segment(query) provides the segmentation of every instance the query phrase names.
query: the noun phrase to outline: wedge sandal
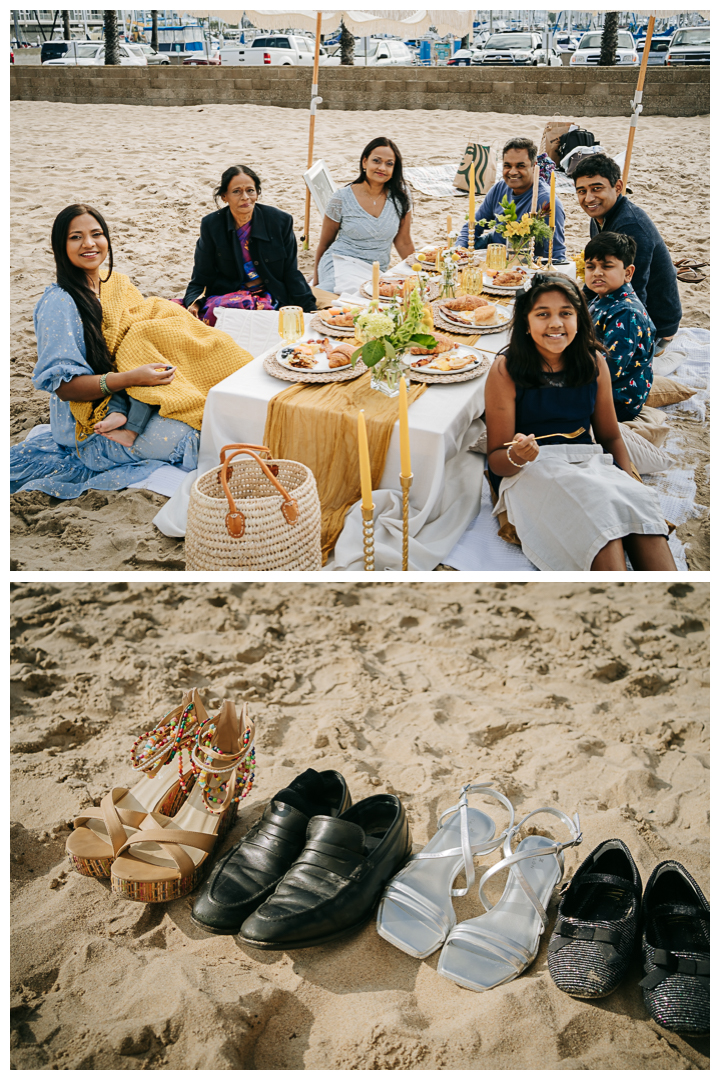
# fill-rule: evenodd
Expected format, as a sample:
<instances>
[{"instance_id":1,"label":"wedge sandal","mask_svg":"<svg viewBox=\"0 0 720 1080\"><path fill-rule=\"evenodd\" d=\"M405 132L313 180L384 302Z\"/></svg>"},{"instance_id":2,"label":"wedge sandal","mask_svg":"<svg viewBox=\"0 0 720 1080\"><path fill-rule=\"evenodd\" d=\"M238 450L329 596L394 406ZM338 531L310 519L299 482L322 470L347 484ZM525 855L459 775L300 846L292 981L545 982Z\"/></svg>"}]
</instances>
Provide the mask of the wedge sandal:
<instances>
[{"instance_id":1,"label":"wedge sandal","mask_svg":"<svg viewBox=\"0 0 720 1080\"><path fill-rule=\"evenodd\" d=\"M111 868L112 891L126 899L145 903L165 902L184 896L196 887L208 871L211 851L235 820L238 802L250 793L255 775L254 724L247 719L247 706L243 703L238 716L233 702L225 701L218 714L204 723L197 731L191 760L197 781L188 799L173 818L159 814L147 815L138 830L121 845Z\"/></svg>"},{"instance_id":2,"label":"wedge sandal","mask_svg":"<svg viewBox=\"0 0 720 1080\"><path fill-rule=\"evenodd\" d=\"M582 840L578 815L572 818L552 807L543 807L528 814L508 831L503 846L504 858L484 874L480 882L479 895L487 913L457 925L450 933L442 950L437 969L444 977L472 990L485 991L514 979L532 963L537 954L542 934L548 923L546 909L554 888L562 878L564 870L563 849L580 844ZM514 854L511 845L512 839L529 819L538 813L549 813L559 818L569 829L572 839L564 843L553 841L543 836L531 835L522 840ZM493 907L484 894L484 885L491 876L504 869L510 871L503 895Z\"/></svg>"},{"instance_id":3,"label":"wedge sandal","mask_svg":"<svg viewBox=\"0 0 720 1080\"><path fill-rule=\"evenodd\" d=\"M473 856L487 854L500 847L514 822L514 809L508 799L489 784L476 782L462 786L458 803L444 812L438 820L436 834L421 852L411 857L409 863L393 878L384 891L377 915L377 931L379 935L409 955L422 959L439 949L457 921L451 898L465 895L475 882ZM499 836L495 836L496 825L487 814L468 806L467 795L477 793L493 797L503 804L510 814L510 824ZM454 889L453 884L461 868L465 871L466 887Z\"/></svg>"},{"instance_id":4,"label":"wedge sandal","mask_svg":"<svg viewBox=\"0 0 720 1080\"><path fill-rule=\"evenodd\" d=\"M158 726L140 736L133 745L130 752L132 768L145 774L132 788L115 787L103 797L99 808L90 808L74 819L74 829L66 842L66 850L73 868L86 877L109 878L112 864L123 844L140 826L146 814L157 812L171 816L177 812L184 802L195 779L189 752L199 725L207 721L207 714L196 688L185 692L180 705L165 715Z\"/></svg>"}]
</instances>

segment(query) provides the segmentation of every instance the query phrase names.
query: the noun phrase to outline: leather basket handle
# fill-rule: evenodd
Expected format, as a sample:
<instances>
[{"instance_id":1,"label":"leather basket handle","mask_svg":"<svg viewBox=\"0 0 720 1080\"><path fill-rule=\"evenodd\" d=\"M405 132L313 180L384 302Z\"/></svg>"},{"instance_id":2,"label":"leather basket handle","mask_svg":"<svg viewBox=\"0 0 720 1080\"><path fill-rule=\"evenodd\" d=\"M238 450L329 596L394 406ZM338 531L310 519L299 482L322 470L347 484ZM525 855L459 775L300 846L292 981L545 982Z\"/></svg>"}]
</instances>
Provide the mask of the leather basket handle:
<instances>
[{"instance_id":1,"label":"leather basket handle","mask_svg":"<svg viewBox=\"0 0 720 1080\"><path fill-rule=\"evenodd\" d=\"M221 465L225 463L226 451L235 451L247 449L265 453L271 458L271 451L266 446L255 444L228 444L221 449L220 454L220 461ZM269 467L274 476L278 476L279 470L277 465L269 463ZM232 467L230 467L227 473L228 480L232 477ZM218 472L218 483L220 483L220 472ZM231 458L235 454L230 454Z\"/></svg>"},{"instance_id":2,"label":"leather basket handle","mask_svg":"<svg viewBox=\"0 0 720 1080\"><path fill-rule=\"evenodd\" d=\"M231 468L230 463L234 457L245 454L253 458L284 499L281 510L288 524L293 525L299 520L299 512L297 501L291 497L285 488L273 473L268 465L246 444L238 444L238 450L231 447L222 448L221 457L226 449L233 450L223 462L217 475L229 504L229 511L226 517L226 525L229 535L240 539L245 533L245 517L237 508L228 485L228 478L231 474Z\"/></svg>"}]
</instances>

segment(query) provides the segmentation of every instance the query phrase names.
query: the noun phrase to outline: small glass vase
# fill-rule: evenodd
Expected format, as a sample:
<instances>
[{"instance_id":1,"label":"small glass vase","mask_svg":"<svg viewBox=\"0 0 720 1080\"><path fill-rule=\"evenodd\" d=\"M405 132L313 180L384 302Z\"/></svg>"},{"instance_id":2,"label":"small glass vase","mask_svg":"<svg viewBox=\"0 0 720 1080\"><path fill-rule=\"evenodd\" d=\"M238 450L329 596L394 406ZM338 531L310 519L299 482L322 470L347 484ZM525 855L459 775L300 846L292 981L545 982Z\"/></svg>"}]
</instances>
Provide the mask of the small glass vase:
<instances>
[{"instance_id":1,"label":"small glass vase","mask_svg":"<svg viewBox=\"0 0 720 1080\"><path fill-rule=\"evenodd\" d=\"M456 297L456 269L454 263L444 262L442 272L439 299L447 299Z\"/></svg>"},{"instance_id":2,"label":"small glass vase","mask_svg":"<svg viewBox=\"0 0 720 1080\"><path fill-rule=\"evenodd\" d=\"M510 270L514 267L527 268L533 269L533 253L534 249L533 238L527 238L516 244L513 239L508 241L508 246L507 269Z\"/></svg>"},{"instance_id":3,"label":"small glass vase","mask_svg":"<svg viewBox=\"0 0 720 1080\"><path fill-rule=\"evenodd\" d=\"M393 358L381 360L371 368L371 389L378 391L391 398L399 395L399 381L405 370L405 365L398 356Z\"/></svg>"}]
</instances>

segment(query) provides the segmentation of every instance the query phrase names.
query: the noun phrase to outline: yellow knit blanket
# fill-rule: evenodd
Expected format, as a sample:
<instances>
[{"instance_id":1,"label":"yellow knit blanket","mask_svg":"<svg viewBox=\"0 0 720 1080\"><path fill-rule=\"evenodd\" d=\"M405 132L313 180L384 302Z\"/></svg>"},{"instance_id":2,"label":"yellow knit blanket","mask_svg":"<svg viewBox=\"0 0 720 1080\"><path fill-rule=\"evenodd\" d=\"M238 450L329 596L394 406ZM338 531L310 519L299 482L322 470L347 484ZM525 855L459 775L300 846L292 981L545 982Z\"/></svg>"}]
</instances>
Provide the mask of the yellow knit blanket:
<instances>
[{"instance_id":1,"label":"yellow knit blanket","mask_svg":"<svg viewBox=\"0 0 720 1080\"><path fill-rule=\"evenodd\" d=\"M101 300L103 311L103 333L118 370L122 372L153 363L170 364L178 368L170 385L129 387L127 392L135 399L159 407L160 415L182 421L197 429L201 428L205 402L209 389L250 362L254 358L223 332L209 327L191 315L180 305L159 297L144 298L124 274L113 272L109 280L101 285ZM97 408L96 403L71 403L78 437L86 436L88 426L101 417L92 415Z\"/></svg>"}]
</instances>

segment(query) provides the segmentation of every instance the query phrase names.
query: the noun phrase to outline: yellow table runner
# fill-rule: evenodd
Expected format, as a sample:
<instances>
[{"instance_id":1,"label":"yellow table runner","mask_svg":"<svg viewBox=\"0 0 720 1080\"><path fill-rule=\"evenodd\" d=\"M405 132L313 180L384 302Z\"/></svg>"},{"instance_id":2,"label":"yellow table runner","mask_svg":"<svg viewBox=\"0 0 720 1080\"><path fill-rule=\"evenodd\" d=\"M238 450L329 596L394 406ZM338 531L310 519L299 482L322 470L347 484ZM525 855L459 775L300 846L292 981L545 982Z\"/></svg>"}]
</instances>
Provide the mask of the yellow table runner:
<instances>
[{"instance_id":1,"label":"yellow table runner","mask_svg":"<svg viewBox=\"0 0 720 1080\"><path fill-rule=\"evenodd\" d=\"M373 489L379 487L394 425L398 417L398 401L370 388L371 372L366 373L355 380L318 385L295 384L282 391L269 401L264 437L264 442L274 457L302 462L312 470L317 482L322 514L322 551L324 564L342 529L347 511L360 497L357 419L359 410L364 409L367 425ZM409 405L426 391L426 384L411 384L408 391Z\"/></svg>"}]
</instances>

